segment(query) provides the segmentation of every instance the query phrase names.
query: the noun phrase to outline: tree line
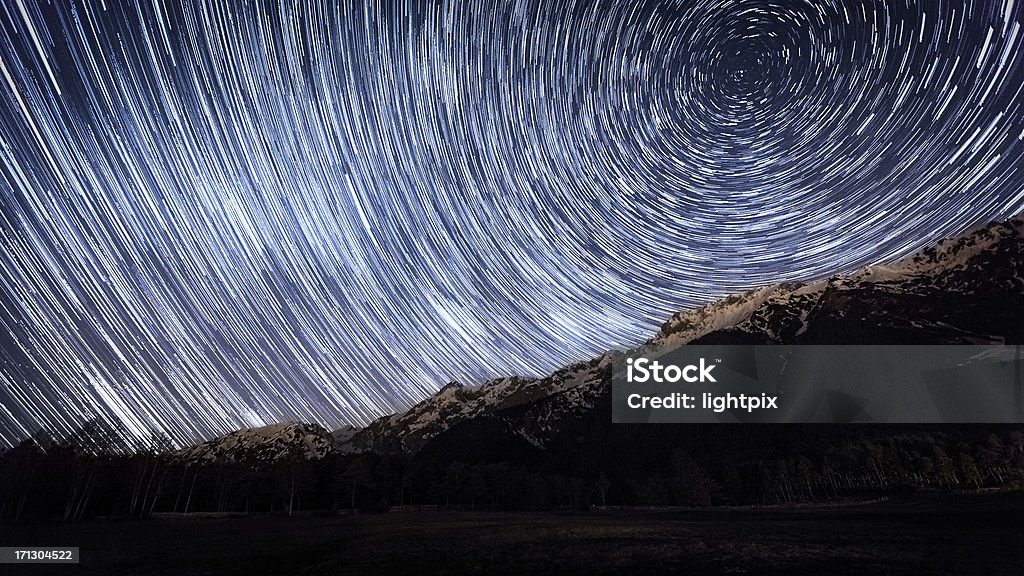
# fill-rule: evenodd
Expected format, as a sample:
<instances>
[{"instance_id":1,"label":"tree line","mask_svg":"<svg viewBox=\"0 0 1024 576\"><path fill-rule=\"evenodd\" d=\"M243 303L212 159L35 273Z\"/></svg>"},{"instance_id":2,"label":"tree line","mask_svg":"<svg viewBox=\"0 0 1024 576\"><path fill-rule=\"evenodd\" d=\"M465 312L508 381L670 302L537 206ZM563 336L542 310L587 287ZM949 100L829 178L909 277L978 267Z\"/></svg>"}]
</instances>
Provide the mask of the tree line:
<instances>
[{"instance_id":1,"label":"tree line","mask_svg":"<svg viewBox=\"0 0 1024 576\"><path fill-rule=\"evenodd\" d=\"M558 465L557 461L502 460L499 453L488 461L464 462L456 457L332 453L320 459L305 460L299 450L268 461L190 462L176 457L166 436L157 434L132 446L125 443L110 425L96 419L63 439L42 431L0 455L0 520L14 522L42 519L80 520L99 517L147 517L156 513L214 513L261 514L332 513L339 510L385 511L394 506L433 506L452 509L524 510L559 509L585 510L595 506L704 506L829 501L885 494L906 495L916 491L974 491L984 489L1021 489L1024 485L1024 433L1004 430L984 435L947 431L911 431L880 436L834 437L787 453L753 454L738 457L681 446L667 450L668 457L629 468L597 465L581 470Z\"/></svg>"}]
</instances>

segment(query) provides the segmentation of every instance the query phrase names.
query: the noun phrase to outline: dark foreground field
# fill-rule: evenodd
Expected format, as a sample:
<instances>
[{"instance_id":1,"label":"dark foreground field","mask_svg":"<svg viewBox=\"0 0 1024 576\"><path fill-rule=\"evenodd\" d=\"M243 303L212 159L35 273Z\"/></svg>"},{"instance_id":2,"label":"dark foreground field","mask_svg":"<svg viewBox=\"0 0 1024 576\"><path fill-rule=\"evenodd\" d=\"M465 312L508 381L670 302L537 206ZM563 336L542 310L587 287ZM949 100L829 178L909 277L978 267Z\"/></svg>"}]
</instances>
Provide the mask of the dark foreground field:
<instances>
[{"instance_id":1,"label":"dark foreground field","mask_svg":"<svg viewBox=\"0 0 1024 576\"><path fill-rule=\"evenodd\" d=\"M80 546L82 561L78 566L2 566L2 574L122 574L227 575L280 574L496 574L689 572L711 574L1024 574L1024 495L997 495L883 503L829 508L647 512L536 513L424 512L309 518L261 518L118 521L71 524L7 526L0 528L0 545Z\"/></svg>"}]
</instances>

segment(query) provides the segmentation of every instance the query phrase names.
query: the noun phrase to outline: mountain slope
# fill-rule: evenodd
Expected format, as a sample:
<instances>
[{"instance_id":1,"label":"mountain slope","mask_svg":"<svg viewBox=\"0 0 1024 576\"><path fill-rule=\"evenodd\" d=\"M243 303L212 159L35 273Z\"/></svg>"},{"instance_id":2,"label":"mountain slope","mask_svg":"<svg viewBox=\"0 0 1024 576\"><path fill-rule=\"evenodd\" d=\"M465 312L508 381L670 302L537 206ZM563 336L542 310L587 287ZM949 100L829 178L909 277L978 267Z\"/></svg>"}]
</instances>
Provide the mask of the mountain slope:
<instances>
[{"instance_id":1,"label":"mountain slope","mask_svg":"<svg viewBox=\"0 0 1024 576\"><path fill-rule=\"evenodd\" d=\"M1024 333L1012 314L1004 314L1004 304L1018 303L1024 288L1024 219L989 225L953 239L947 239L893 264L865 267L852 273L813 282L778 285L727 298L694 311L682 311L669 320L649 343L658 344L709 343L978 343L1020 340ZM705 324L716 324L714 331L702 328Z\"/></svg>"},{"instance_id":2,"label":"mountain slope","mask_svg":"<svg viewBox=\"0 0 1024 576\"><path fill-rule=\"evenodd\" d=\"M947 240L891 264L865 267L852 273L807 283L788 283L762 287L673 315L648 343L670 345L693 343L831 343L920 344L1024 342L1024 220L995 223ZM490 431L501 429L542 450L572 423L580 421L609 394L613 351L598 358L566 367L543 379L503 379L489 382L477 390L450 384L406 413L378 419L363 432L355 434L346 449L354 451L415 452L450 429L473 430L466 422L482 418L500 420L487 426Z\"/></svg>"},{"instance_id":3,"label":"mountain slope","mask_svg":"<svg viewBox=\"0 0 1024 576\"><path fill-rule=\"evenodd\" d=\"M1017 219L988 225L937 244L891 264L864 267L852 273L806 283L788 283L765 286L674 314L648 344L844 343L917 344L1024 342L1024 220ZM275 459L287 454L316 459L331 451L391 453L443 452L475 446L480 455L508 449L542 451L558 444L560 452L571 453L570 446L602 438L608 446L622 429L610 427L610 385L612 360L618 352L563 367L545 378L512 377L490 380L476 388L453 382L405 412L380 418L364 428L344 427L331 434L315 425L289 424L239 431L181 452L188 459Z\"/></svg>"},{"instance_id":4,"label":"mountain slope","mask_svg":"<svg viewBox=\"0 0 1024 576\"><path fill-rule=\"evenodd\" d=\"M254 428L242 429L186 449L179 451L175 455L178 459L191 462L269 462L287 458L308 459L316 459L321 458L332 451L334 443L330 431L316 424L289 422Z\"/></svg>"},{"instance_id":5,"label":"mountain slope","mask_svg":"<svg viewBox=\"0 0 1024 576\"><path fill-rule=\"evenodd\" d=\"M407 412L378 419L338 447L344 452L381 451L415 452L432 438L463 421L516 406L529 404L551 396L562 396L573 398L580 395L579 388L593 382L592 362L583 362L563 368L544 379L514 377L491 380L476 388L468 387L456 382L449 383L433 396L414 406Z\"/></svg>"}]
</instances>

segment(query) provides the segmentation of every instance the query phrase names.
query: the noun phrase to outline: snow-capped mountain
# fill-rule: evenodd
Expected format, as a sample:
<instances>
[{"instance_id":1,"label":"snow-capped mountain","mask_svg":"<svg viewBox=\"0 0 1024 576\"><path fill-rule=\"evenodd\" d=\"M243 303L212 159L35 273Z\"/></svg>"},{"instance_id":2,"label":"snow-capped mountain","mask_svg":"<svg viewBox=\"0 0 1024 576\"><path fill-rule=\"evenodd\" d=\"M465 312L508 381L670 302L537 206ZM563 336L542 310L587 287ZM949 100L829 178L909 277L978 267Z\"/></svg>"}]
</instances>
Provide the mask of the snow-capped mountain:
<instances>
[{"instance_id":1,"label":"snow-capped mountain","mask_svg":"<svg viewBox=\"0 0 1024 576\"><path fill-rule=\"evenodd\" d=\"M880 343L936 344L941 343L1024 342L1024 219L991 224L940 243L894 263L865 267L850 273L806 283L786 283L762 287L674 314L648 344L723 343ZM289 424L239 431L182 452L192 459L243 458L275 459L283 454L300 454L308 458L320 457L333 449L340 452L417 453L430 444L456 450L484 434L483 442L513 441L540 451L557 442L565 443L566 429L585 435L610 424L609 401L612 361L619 352L609 352L599 357L567 366L544 378L509 377L491 380L476 388L453 382L405 412L384 417L361 429L348 426L330 433L316 425Z\"/></svg>"},{"instance_id":2,"label":"snow-capped mountain","mask_svg":"<svg viewBox=\"0 0 1024 576\"><path fill-rule=\"evenodd\" d=\"M992 224L945 241L891 264L865 267L854 272L807 283L786 283L761 287L673 315L647 344L672 345L699 343L965 343L1024 341L1024 219ZM598 358L568 366L543 379L498 379L474 390L452 383L405 413L378 419L343 446L346 451L416 452L430 440L469 420L487 418L500 424L498 428L543 449L571 419L582 417L610 392L611 366L614 351Z\"/></svg>"},{"instance_id":3,"label":"snow-capped mountain","mask_svg":"<svg viewBox=\"0 0 1024 576\"><path fill-rule=\"evenodd\" d=\"M316 424L288 422L255 428L242 429L175 453L178 459L194 462L270 462L286 458L309 459L321 458L332 451L334 443L331 433L325 428Z\"/></svg>"},{"instance_id":4,"label":"snow-capped mountain","mask_svg":"<svg viewBox=\"0 0 1024 576\"><path fill-rule=\"evenodd\" d=\"M585 403L586 390L598 384L600 378L597 372L596 361L588 361L563 368L542 379L515 377L490 380L477 387L469 387L456 382L449 383L433 396L414 406L405 413L380 418L352 437L349 442L338 444L342 452L376 451L415 452L432 438L461 422L488 413L493 413L513 407L531 404L549 397L579 398L577 403Z\"/></svg>"},{"instance_id":5,"label":"snow-capped mountain","mask_svg":"<svg viewBox=\"0 0 1024 576\"><path fill-rule=\"evenodd\" d=\"M679 311L663 324L660 332L647 343L655 345L684 344L716 331L731 328L749 320L756 311L763 308L767 303L774 303L786 298L796 296L793 292L803 286L799 284L781 284L769 286L759 287L737 295L732 295L697 308Z\"/></svg>"},{"instance_id":6,"label":"snow-capped mountain","mask_svg":"<svg viewBox=\"0 0 1024 576\"><path fill-rule=\"evenodd\" d=\"M892 264L864 267L854 272L808 283L792 283L763 287L698 308L675 314L649 343L655 344L732 343L971 343L998 342L1022 337L1021 328L1010 321L1015 315L1005 313L1004 306L1019 305L1024 289L1024 219L989 225L925 249Z\"/></svg>"}]
</instances>

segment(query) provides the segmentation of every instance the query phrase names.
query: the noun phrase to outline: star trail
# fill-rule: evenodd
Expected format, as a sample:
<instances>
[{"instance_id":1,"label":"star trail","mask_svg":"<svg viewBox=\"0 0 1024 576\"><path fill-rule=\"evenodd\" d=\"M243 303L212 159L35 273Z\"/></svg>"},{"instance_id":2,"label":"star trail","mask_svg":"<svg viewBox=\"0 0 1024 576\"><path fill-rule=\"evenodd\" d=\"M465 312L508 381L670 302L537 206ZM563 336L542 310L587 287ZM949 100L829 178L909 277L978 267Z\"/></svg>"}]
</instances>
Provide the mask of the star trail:
<instances>
[{"instance_id":1,"label":"star trail","mask_svg":"<svg viewBox=\"0 0 1024 576\"><path fill-rule=\"evenodd\" d=\"M116 422L126 437L164 431L179 445L243 426L288 420L362 424L420 400L452 379L470 383L498 375L537 374L649 336L673 311L763 283L813 278L904 255L937 238L1024 211L1024 35L1022 2L705 0L690 2L489 1L447 2L151 2L13 0L0 3L0 443L13 444L43 426L61 435L94 416Z\"/></svg>"}]
</instances>

